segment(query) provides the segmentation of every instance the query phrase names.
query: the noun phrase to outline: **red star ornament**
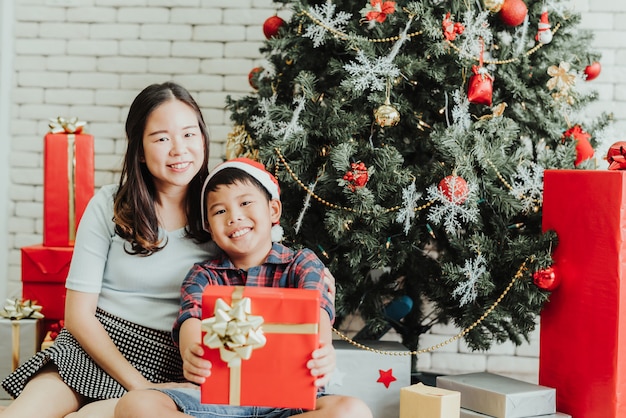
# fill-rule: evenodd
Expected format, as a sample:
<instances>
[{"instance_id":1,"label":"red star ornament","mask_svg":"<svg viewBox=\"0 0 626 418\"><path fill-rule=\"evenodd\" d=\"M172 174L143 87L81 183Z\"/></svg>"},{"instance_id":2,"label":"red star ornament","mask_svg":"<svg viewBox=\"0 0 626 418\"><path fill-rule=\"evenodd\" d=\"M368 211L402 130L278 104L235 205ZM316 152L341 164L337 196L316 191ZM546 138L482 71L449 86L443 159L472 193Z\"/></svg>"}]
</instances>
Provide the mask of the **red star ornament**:
<instances>
[{"instance_id":1,"label":"red star ornament","mask_svg":"<svg viewBox=\"0 0 626 418\"><path fill-rule=\"evenodd\" d=\"M388 369L390 370L379 370L379 374L380 376L377 381L384 384L386 388L389 388L389 386L392 382L398 380L393 376L393 372L392 369Z\"/></svg>"}]
</instances>

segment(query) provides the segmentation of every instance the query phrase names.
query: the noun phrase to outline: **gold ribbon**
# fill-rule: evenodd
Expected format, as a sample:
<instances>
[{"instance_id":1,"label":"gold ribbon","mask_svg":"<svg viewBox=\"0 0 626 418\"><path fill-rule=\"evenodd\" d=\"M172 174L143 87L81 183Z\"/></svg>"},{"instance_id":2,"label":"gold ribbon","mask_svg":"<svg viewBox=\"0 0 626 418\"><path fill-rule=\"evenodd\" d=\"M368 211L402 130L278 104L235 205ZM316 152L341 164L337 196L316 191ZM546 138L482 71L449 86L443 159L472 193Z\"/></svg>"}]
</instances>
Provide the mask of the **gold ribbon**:
<instances>
[{"instance_id":1,"label":"gold ribbon","mask_svg":"<svg viewBox=\"0 0 626 418\"><path fill-rule=\"evenodd\" d=\"M0 312L0 317L6 318L11 320L12 330L12 371L16 370L19 364L20 356L20 325L19 320L24 319L40 319L44 317L41 313L42 306L34 304L29 300L22 302L16 299L7 299L4 307Z\"/></svg>"},{"instance_id":2,"label":"gold ribbon","mask_svg":"<svg viewBox=\"0 0 626 418\"><path fill-rule=\"evenodd\" d=\"M48 126L49 126L49 132L55 134L63 133L74 134L81 134L87 122L81 121L76 117L68 119L61 117L55 118L50 118Z\"/></svg>"},{"instance_id":3,"label":"gold ribbon","mask_svg":"<svg viewBox=\"0 0 626 418\"><path fill-rule=\"evenodd\" d=\"M76 232L76 212L75 191L76 163L75 154L76 156L75 134L68 134L67 158L68 188L69 211L68 216L68 237L69 241L74 241Z\"/></svg>"},{"instance_id":4,"label":"gold ribbon","mask_svg":"<svg viewBox=\"0 0 626 418\"><path fill-rule=\"evenodd\" d=\"M49 132L55 134L68 134L67 161L68 185L69 195L68 193L69 205L68 224L69 228L68 235L70 241L75 241L76 225L76 216L75 197L74 193L76 173L76 161L75 156L76 152L75 145L75 135L82 133L86 122L80 120L76 117L66 119L62 117L49 118Z\"/></svg>"},{"instance_id":5,"label":"gold ribbon","mask_svg":"<svg viewBox=\"0 0 626 418\"><path fill-rule=\"evenodd\" d=\"M45 316L40 312L43 306L34 304L31 300L20 301L16 299L7 299L3 308L0 312L0 317L1 317L13 320L28 319L40 319Z\"/></svg>"},{"instance_id":6,"label":"gold ribbon","mask_svg":"<svg viewBox=\"0 0 626 418\"><path fill-rule=\"evenodd\" d=\"M214 317L203 319L201 329L206 332L203 341L208 348L220 348L220 358L227 363L230 371L229 394L229 405L239 406L241 395L241 370L242 360L248 360L251 356L254 349L263 347L266 342L265 333L288 334L318 334L318 323L302 324L265 323L262 316L251 315L251 299L243 296L244 286L235 286L232 295L232 306L220 298L216 299L214 310Z\"/></svg>"}]
</instances>

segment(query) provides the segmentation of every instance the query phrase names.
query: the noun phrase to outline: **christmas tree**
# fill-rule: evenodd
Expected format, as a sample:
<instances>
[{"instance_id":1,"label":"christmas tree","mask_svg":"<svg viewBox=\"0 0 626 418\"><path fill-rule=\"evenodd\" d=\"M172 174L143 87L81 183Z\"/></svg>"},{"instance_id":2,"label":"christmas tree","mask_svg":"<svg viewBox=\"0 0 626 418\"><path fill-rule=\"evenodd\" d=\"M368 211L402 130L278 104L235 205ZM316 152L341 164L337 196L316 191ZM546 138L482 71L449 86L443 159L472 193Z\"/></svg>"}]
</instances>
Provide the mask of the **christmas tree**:
<instances>
[{"instance_id":1,"label":"christmas tree","mask_svg":"<svg viewBox=\"0 0 626 418\"><path fill-rule=\"evenodd\" d=\"M599 135L610 122L610 114L587 120L582 111L597 96L578 87L597 76L600 56L589 48L593 34L579 29L580 16L557 0L399 1L336 0L331 2L285 0L265 23L264 64L250 71L249 79L256 92L241 98L227 98L235 128L229 138L227 157L252 156L272 168L280 180L286 245L313 248L337 280L337 330L351 313L361 315L371 331L386 327L385 307L397 300L413 303L409 313L394 324L408 349L418 350L419 335L437 323L454 323L472 349L488 349L492 343L510 340L519 345L535 327L536 317L560 279L553 269L551 256L559 237L540 228L544 169L595 169L593 155Z\"/></svg>"}]
</instances>

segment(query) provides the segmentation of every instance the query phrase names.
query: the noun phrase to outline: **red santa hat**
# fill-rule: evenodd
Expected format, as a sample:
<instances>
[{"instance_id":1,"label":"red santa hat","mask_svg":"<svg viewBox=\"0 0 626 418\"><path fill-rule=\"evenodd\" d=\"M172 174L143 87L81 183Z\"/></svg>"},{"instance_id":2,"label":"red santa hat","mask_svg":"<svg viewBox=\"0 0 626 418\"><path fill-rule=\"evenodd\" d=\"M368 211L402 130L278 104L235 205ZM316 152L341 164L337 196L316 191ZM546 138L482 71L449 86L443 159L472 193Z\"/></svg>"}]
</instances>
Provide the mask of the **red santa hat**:
<instances>
[{"instance_id":1,"label":"red santa hat","mask_svg":"<svg viewBox=\"0 0 626 418\"><path fill-rule=\"evenodd\" d=\"M206 222L206 216L204 207L206 195L205 197L206 188L210 180L219 172L227 168L234 168L242 170L257 180L267 191L270 195L272 199L280 200L280 190L278 182L275 176L268 172L263 164L248 158L241 157L241 158L232 159L222 163L215 167L210 173L204 183L201 195L201 207L203 218L203 222ZM277 221L272 227L272 241L277 242L281 241L283 236L283 230Z\"/></svg>"}]
</instances>

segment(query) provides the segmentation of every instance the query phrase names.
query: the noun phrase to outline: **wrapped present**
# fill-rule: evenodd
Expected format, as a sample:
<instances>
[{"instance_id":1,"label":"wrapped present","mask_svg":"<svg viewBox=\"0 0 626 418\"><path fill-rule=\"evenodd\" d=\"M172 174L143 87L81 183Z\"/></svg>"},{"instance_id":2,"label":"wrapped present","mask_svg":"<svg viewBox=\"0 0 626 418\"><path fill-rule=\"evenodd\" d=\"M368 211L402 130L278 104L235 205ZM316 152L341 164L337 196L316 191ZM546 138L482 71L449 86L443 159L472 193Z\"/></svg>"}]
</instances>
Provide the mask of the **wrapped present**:
<instances>
[{"instance_id":1,"label":"wrapped present","mask_svg":"<svg viewBox=\"0 0 626 418\"><path fill-rule=\"evenodd\" d=\"M68 120L59 118L51 120L49 133L44 136L44 211L43 224L44 228L43 241L45 246L72 246L75 238L76 229L88 202L94 194L94 136L82 132L83 123L74 119Z\"/></svg>"},{"instance_id":2,"label":"wrapped present","mask_svg":"<svg viewBox=\"0 0 626 418\"><path fill-rule=\"evenodd\" d=\"M436 387L428 386L421 383L401 388L400 393L400 418L459 418L460 410L460 393L456 391L452 391Z\"/></svg>"},{"instance_id":3,"label":"wrapped present","mask_svg":"<svg viewBox=\"0 0 626 418\"><path fill-rule=\"evenodd\" d=\"M39 345L41 341L41 320L43 316L41 313L41 306L34 304L30 301L7 300L5 306L0 312L0 381L13 371L20 365L34 355L39 349ZM0 399L10 399L10 396L3 391L0 391Z\"/></svg>"},{"instance_id":4,"label":"wrapped present","mask_svg":"<svg viewBox=\"0 0 626 418\"><path fill-rule=\"evenodd\" d=\"M399 342L387 341L361 341L368 349L359 348L343 340L333 340L336 354L336 367L326 391L332 394L352 396L362 399L369 407L376 418L398 418L400 411L400 389L411 385L411 357L407 348Z\"/></svg>"},{"instance_id":5,"label":"wrapped present","mask_svg":"<svg viewBox=\"0 0 626 418\"><path fill-rule=\"evenodd\" d=\"M534 384L503 376L484 372L457 375L439 376L435 379L438 387L461 392L461 407L498 418L512 418L531 417L556 413L556 389Z\"/></svg>"},{"instance_id":6,"label":"wrapped present","mask_svg":"<svg viewBox=\"0 0 626 418\"><path fill-rule=\"evenodd\" d=\"M460 418L494 418L489 415L484 414L463 408L460 408ZM537 416L537 418L572 418L571 415L566 414L557 412L558 413L545 415Z\"/></svg>"},{"instance_id":7,"label":"wrapped present","mask_svg":"<svg viewBox=\"0 0 626 418\"><path fill-rule=\"evenodd\" d=\"M35 301L42 306L42 312L45 316L46 330L55 322L64 318L65 296L65 284L73 252L73 247L47 247L40 244L21 248L21 259L22 297Z\"/></svg>"},{"instance_id":8,"label":"wrapped present","mask_svg":"<svg viewBox=\"0 0 626 418\"><path fill-rule=\"evenodd\" d=\"M555 273L561 278L559 287L554 290L541 313L540 336L539 383L557 388L557 410L576 417L593 418L609 418L626 417L626 306L626 237L624 233L626 223L626 171L580 170L546 170L544 174L543 229L556 231L559 240L553 255Z\"/></svg>"},{"instance_id":9,"label":"wrapped present","mask_svg":"<svg viewBox=\"0 0 626 418\"><path fill-rule=\"evenodd\" d=\"M313 351L319 347L320 294L316 290L277 288L230 286L207 286L202 297L203 319L202 323L205 358L212 362L211 375L201 387L201 401L205 403L311 409L315 408L317 389L314 384L315 380L306 365Z\"/></svg>"}]
</instances>

